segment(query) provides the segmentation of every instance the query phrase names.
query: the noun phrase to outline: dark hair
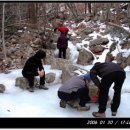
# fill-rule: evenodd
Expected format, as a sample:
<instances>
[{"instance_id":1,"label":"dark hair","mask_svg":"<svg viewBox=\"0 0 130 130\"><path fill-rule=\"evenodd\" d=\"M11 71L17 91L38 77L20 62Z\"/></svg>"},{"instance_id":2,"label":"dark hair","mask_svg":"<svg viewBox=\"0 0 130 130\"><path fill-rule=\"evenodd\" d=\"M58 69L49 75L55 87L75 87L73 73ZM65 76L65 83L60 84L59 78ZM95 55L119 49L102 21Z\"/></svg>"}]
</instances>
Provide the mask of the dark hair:
<instances>
[{"instance_id":1,"label":"dark hair","mask_svg":"<svg viewBox=\"0 0 130 130\"><path fill-rule=\"evenodd\" d=\"M97 65L101 64L101 62L97 62L93 65Z\"/></svg>"},{"instance_id":2,"label":"dark hair","mask_svg":"<svg viewBox=\"0 0 130 130\"><path fill-rule=\"evenodd\" d=\"M35 57L38 57L36 58L42 59L46 57L46 55L45 51L41 50L40 50L36 52Z\"/></svg>"}]
</instances>

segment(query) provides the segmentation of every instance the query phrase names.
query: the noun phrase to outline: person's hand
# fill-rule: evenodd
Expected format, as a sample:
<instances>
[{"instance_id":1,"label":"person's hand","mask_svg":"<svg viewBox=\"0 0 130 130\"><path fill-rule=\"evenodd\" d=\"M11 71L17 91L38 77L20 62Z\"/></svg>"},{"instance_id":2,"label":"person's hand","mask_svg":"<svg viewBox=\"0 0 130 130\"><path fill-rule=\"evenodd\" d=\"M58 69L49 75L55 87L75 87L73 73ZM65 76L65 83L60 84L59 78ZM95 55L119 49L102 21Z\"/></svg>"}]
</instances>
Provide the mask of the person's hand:
<instances>
[{"instance_id":1,"label":"person's hand","mask_svg":"<svg viewBox=\"0 0 130 130\"><path fill-rule=\"evenodd\" d=\"M97 95L99 97L100 88L99 90L98 88Z\"/></svg>"},{"instance_id":2,"label":"person's hand","mask_svg":"<svg viewBox=\"0 0 130 130\"><path fill-rule=\"evenodd\" d=\"M85 85L88 86L89 86L89 85L91 82L91 80L87 80L86 78L85 83Z\"/></svg>"},{"instance_id":3,"label":"person's hand","mask_svg":"<svg viewBox=\"0 0 130 130\"><path fill-rule=\"evenodd\" d=\"M42 68L41 72L38 67L38 71L39 77L43 77L44 75L44 70Z\"/></svg>"}]
</instances>

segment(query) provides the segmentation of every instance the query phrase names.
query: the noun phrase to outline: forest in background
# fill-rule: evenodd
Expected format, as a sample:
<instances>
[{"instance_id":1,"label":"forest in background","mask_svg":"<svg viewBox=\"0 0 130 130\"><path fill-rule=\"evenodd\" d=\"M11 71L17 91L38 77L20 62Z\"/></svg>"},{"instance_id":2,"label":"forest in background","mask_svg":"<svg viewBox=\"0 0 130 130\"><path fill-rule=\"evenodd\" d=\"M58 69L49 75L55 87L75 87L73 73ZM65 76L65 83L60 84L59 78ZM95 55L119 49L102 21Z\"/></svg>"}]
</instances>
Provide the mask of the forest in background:
<instances>
[{"instance_id":1,"label":"forest in background","mask_svg":"<svg viewBox=\"0 0 130 130\"><path fill-rule=\"evenodd\" d=\"M8 59L7 52L8 48L17 42L16 34L18 37L18 30L29 30L29 32L33 33L35 37L31 38L30 39L23 36L24 40L26 39L26 43L29 44L32 39L36 41L35 39L40 38L40 44L39 48L50 48L50 43L54 34L54 28L58 27L60 23L63 23L68 20L68 25L70 28L73 23L77 24L84 20L87 22L92 21L90 22L95 23L98 21L107 25L112 24L119 27L124 23L126 27L130 28L130 3L110 3L96 2L98 3L90 2L79 3L73 2L69 3L69 2L62 3L62 2L58 3L54 2L52 3L48 2L8 2L2 3L1 1L0 6L0 21L1 27L0 25L1 30L0 37L0 60L2 60L7 63ZM80 28L84 28L84 26L79 26L81 27L73 28L75 31ZM25 41L23 41L18 42L21 44L25 43ZM127 39L130 37L128 36L125 38ZM34 41L33 44L35 44ZM13 56L12 59L14 58Z\"/></svg>"}]
</instances>

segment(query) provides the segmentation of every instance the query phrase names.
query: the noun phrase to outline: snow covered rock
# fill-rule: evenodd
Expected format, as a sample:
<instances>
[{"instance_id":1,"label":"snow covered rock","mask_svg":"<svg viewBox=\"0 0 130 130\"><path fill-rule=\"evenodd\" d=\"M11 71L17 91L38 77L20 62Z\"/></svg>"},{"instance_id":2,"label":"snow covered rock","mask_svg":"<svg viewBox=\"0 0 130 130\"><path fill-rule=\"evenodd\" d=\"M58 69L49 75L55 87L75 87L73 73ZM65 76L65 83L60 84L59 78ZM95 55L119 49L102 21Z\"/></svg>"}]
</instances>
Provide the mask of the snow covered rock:
<instances>
[{"instance_id":1,"label":"snow covered rock","mask_svg":"<svg viewBox=\"0 0 130 130\"><path fill-rule=\"evenodd\" d=\"M0 93L3 93L5 90L5 86L2 84L0 84Z\"/></svg>"},{"instance_id":2,"label":"snow covered rock","mask_svg":"<svg viewBox=\"0 0 130 130\"><path fill-rule=\"evenodd\" d=\"M17 86L23 89L25 89L29 88L29 84L26 78L22 77L17 77L15 83L16 88ZM35 87L38 83L38 81L35 77L34 81L34 85Z\"/></svg>"},{"instance_id":3,"label":"snow covered rock","mask_svg":"<svg viewBox=\"0 0 130 130\"><path fill-rule=\"evenodd\" d=\"M55 75L56 77L55 73L49 73L47 74L46 75L46 82L48 83L52 83L55 79Z\"/></svg>"}]
</instances>

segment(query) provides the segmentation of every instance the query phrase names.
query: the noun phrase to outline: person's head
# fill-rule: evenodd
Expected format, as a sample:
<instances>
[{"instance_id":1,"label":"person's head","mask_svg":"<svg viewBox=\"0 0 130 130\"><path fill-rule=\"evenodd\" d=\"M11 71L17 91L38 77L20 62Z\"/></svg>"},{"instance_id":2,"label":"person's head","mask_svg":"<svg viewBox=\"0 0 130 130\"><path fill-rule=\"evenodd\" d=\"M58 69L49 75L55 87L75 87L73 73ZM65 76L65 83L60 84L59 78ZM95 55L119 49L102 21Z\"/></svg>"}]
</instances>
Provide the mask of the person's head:
<instances>
[{"instance_id":1,"label":"person's head","mask_svg":"<svg viewBox=\"0 0 130 130\"><path fill-rule=\"evenodd\" d=\"M62 21L59 23L59 27L62 26L64 26L64 23Z\"/></svg>"},{"instance_id":2,"label":"person's head","mask_svg":"<svg viewBox=\"0 0 130 130\"><path fill-rule=\"evenodd\" d=\"M95 66L101 64L101 62L97 62L93 65Z\"/></svg>"},{"instance_id":3,"label":"person's head","mask_svg":"<svg viewBox=\"0 0 130 130\"><path fill-rule=\"evenodd\" d=\"M68 34L64 32L63 33L62 31L60 36L66 36Z\"/></svg>"},{"instance_id":4,"label":"person's head","mask_svg":"<svg viewBox=\"0 0 130 130\"><path fill-rule=\"evenodd\" d=\"M43 59L46 58L46 54L44 50L43 52L42 48L41 50L37 51L35 55L35 57L39 59Z\"/></svg>"},{"instance_id":5,"label":"person's head","mask_svg":"<svg viewBox=\"0 0 130 130\"><path fill-rule=\"evenodd\" d=\"M83 76L84 80L86 80L90 81L91 79L90 74L86 74L84 75Z\"/></svg>"}]
</instances>

